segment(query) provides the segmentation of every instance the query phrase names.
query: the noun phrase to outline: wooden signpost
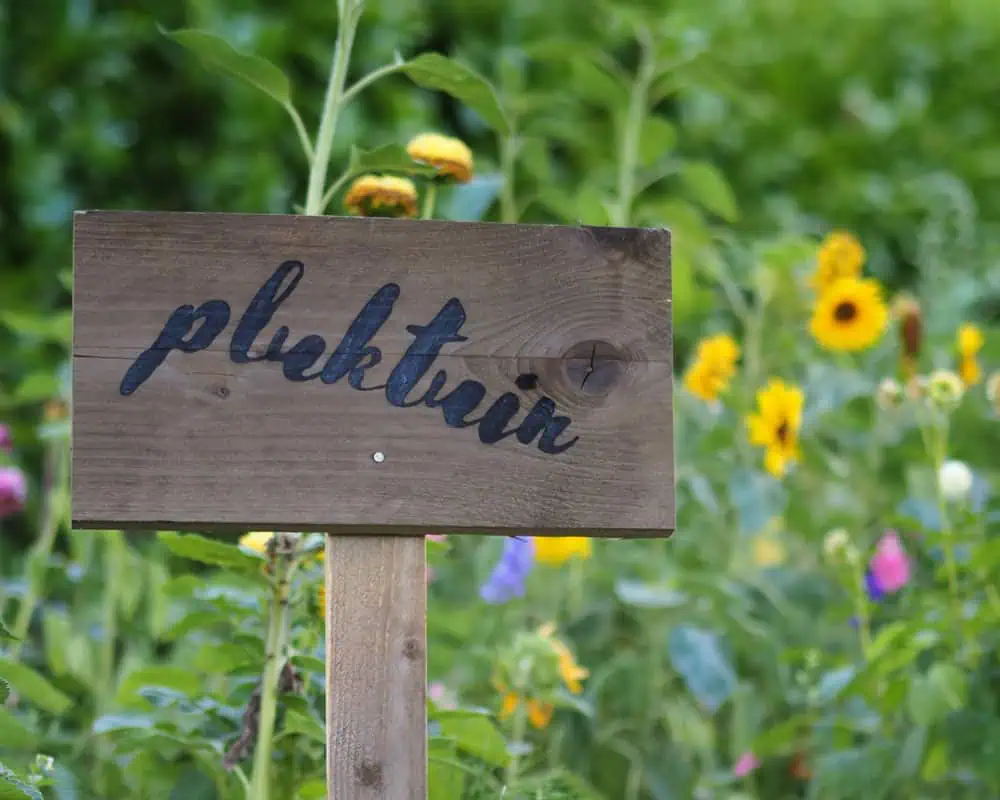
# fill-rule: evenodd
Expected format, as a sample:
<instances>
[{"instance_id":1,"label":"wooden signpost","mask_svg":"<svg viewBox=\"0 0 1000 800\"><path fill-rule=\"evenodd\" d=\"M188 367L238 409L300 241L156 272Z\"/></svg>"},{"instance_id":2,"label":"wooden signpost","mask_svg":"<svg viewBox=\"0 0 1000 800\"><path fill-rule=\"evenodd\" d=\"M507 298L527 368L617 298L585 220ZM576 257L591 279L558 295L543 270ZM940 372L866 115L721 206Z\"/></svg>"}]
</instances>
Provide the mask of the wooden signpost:
<instances>
[{"instance_id":1,"label":"wooden signpost","mask_svg":"<svg viewBox=\"0 0 1000 800\"><path fill-rule=\"evenodd\" d=\"M77 528L327 531L328 777L331 799L426 797L425 637L425 533L666 537L674 528L674 497L669 232L656 230L232 214L80 212L75 220L73 474L73 520Z\"/></svg>"}]
</instances>

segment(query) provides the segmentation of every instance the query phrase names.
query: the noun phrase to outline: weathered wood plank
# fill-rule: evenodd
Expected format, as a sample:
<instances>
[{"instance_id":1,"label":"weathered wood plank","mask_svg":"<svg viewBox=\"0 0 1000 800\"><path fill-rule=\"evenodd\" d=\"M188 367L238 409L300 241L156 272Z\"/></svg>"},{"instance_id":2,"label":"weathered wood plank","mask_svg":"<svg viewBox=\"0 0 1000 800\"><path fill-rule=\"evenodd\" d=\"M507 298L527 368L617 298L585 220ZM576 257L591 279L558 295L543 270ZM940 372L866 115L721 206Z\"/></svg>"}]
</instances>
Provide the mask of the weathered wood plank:
<instances>
[{"instance_id":1,"label":"weathered wood plank","mask_svg":"<svg viewBox=\"0 0 1000 800\"><path fill-rule=\"evenodd\" d=\"M669 238L667 231L250 215L117 212L79 213L75 225L73 515L77 527L179 527L198 530L260 528L402 535L433 530L460 532L666 536L674 527ZM288 294L272 314L246 310L283 263L273 294ZM176 331L164 331L166 322L186 303L211 319L175 319ZM357 322L374 335L342 338ZM277 331L280 356L262 361ZM552 419L569 418L563 431Z\"/></svg>"},{"instance_id":2,"label":"weathered wood plank","mask_svg":"<svg viewBox=\"0 0 1000 800\"><path fill-rule=\"evenodd\" d=\"M427 795L426 712L426 553L424 537L355 537L333 536L327 537L327 761L329 800L424 800Z\"/></svg>"}]
</instances>

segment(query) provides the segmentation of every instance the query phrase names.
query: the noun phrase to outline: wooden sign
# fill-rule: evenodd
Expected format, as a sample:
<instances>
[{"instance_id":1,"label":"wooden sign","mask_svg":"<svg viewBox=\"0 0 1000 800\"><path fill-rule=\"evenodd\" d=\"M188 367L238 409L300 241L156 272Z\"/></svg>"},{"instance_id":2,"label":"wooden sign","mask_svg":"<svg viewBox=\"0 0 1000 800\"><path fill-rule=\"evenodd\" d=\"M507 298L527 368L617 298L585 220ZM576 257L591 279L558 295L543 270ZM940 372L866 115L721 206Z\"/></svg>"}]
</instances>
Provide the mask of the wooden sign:
<instances>
[{"instance_id":1,"label":"wooden sign","mask_svg":"<svg viewBox=\"0 0 1000 800\"><path fill-rule=\"evenodd\" d=\"M73 515L77 528L168 526L188 530L259 529L388 534L443 532L661 536L674 529L669 232L656 230L196 213L80 212L75 221Z\"/></svg>"}]
</instances>

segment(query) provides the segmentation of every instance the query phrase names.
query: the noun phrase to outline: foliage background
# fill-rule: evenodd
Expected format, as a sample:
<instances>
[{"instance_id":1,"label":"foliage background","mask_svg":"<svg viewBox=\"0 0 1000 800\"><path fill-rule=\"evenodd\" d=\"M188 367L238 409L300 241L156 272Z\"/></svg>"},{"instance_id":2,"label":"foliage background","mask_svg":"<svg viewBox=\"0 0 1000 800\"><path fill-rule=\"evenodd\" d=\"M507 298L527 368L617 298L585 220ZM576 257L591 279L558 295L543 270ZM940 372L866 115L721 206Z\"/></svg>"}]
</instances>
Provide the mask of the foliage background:
<instances>
[{"instance_id":1,"label":"foliage background","mask_svg":"<svg viewBox=\"0 0 1000 800\"><path fill-rule=\"evenodd\" d=\"M630 20L652 18L664 33L658 57L671 65L655 83L637 158L649 181L634 203L630 222L671 226L679 239L674 278L678 373L704 332L740 329L726 287L754 302L763 281L782 286L814 239L834 227L855 231L869 251L871 272L893 290L907 288L921 298L928 344L925 366L946 364L957 323L973 319L987 330L986 362L996 359L994 325L1000 309L1000 120L994 95L1000 67L1000 5L982 0L834 0L821 4L783 0L648 0L644 2L373 0L360 26L352 80L402 54L434 50L457 57L491 79L526 139L515 172L519 215L525 221L613 223L628 79L640 64ZM43 422L45 401L66 395L72 210L86 208L288 212L305 195L305 165L283 111L250 88L211 74L156 29L206 28L281 65L292 79L296 103L307 120L319 115L335 29L333 3L289 0L278 7L258 0L37 0L0 1L0 420L11 426L31 485L27 512L0 522L0 594L14 610L37 569L46 576L46 591L22 656L59 693L28 712L0 716L0 754L38 750L57 756L60 797L137 796L141 756L126 764L94 730L94 720L113 713L173 714L175 752L164 743L150 796L230 796L228 779L210 764L211 742L231 737L254 675L257 587L246 575L196 571L149 537L61 536L53 558L33 566L25 553L45 523L43 461L57 432ZM540 582L525 601L484 616L473 598L498 553L499 542L458 540L440 561L432 592L430 673L462 690L463 702L496 707L488 679L494 650L514 629L555 616L592 674L585 710L561 713L538 752L606 797L760 796L994 796L1000 792L995 753L983 743L1000 741L994 621L968 634L985 654L974 668L949 649L981 699L960 721L929 718L912 775L895 775L913 721L891 701L895 678L883 677L863 706L840 707L808 740L814 780L789 777L784 745L749 784L720 779L755 736L788 721L816 691L834 704L855 654L843 587L820 563L820 540L835 524L848 526L864 544L890 523L933 531L926 464L906 431L873 432L873 410L855 402L896 367L889 344L853 367L833 362L801 343L801 300L778 291L750 390L771 370L805 382L818 424L807 471L784 485L765 478L746 450L738 416L716 421L688 397L678 399L680 531L671 543L600 543L590 562L563 570L557 598ZM460 103L393 75L366 91L342 116L334 160L345 163L350 145L372 147L436 128L467 141L476 153L476 183L443 198L445 217L497 219L502 151L494 133ZM998 447L995 418L979 395L953 426L952 449L977 470L977 526L992 537L997 520L989 500ZM173 699L139 700L129 674L155 664L174 670L194 664L199 684L172 685ZM775 571L754 566L749 544L773 517L779 519L790 563ZM894 642L914 642L926 619L917 600L905 600L892 616L910 626ZM315 743L286 764L290 783L319 767ZM234 629L247 637L245 657L218 655L221 640ZM947 768L926 769L937 742L946 742ZM928 665L905 663L902 694ZM676 640L697 624L696 645ZM186 623L195 610L221 617ZM715 676L714 685L697 686L697 674ZM186 727L195 710L209 721Z\"/></svg>"}]
</instances>

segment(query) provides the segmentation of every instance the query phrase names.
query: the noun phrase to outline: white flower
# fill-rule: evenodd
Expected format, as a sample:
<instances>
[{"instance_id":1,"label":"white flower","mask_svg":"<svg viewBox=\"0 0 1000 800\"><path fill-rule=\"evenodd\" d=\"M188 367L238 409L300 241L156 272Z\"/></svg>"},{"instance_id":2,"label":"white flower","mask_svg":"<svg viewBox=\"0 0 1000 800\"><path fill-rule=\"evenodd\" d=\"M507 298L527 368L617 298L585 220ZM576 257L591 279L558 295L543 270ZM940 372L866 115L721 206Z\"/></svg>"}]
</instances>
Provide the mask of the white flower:
<instances>
[{"instance_id":1,"label":"white flower","mask_svg":"<svg viewBox=\"0 0 1000 800\"><path fill-rule=\"evenodd\" d=\"M825 555L834 562L842 559L848 563L856 563L859 554L850 539L849 533L842 527L829 532L825 537L823 545Z\"/></svg>"},{"instance_id":2,"label":"white flower","mask_svg":"<svg viewBox=\"0 0 1000 800\"><path fill-rule=\"evenodd\" d=\"M955 460L945 462L940 468L938 476L939 486L944 497L951 502L958 502L967 499L971 491L973 480L973 476L969 467L963 462Z\"/></svg>"},{"instance_id":3,"label":"white flower","mask_svg":"<svg viewBox=\"0 0 1000 800\"><path fill-rule=\"evenodd\" d=\"M887 411L895 408L899 406L903 395L903 390L899 383L892 377L886 377L881 382L878 387L876 394L876 400L880 408Z\"/></svg>"}]
</instances>

